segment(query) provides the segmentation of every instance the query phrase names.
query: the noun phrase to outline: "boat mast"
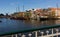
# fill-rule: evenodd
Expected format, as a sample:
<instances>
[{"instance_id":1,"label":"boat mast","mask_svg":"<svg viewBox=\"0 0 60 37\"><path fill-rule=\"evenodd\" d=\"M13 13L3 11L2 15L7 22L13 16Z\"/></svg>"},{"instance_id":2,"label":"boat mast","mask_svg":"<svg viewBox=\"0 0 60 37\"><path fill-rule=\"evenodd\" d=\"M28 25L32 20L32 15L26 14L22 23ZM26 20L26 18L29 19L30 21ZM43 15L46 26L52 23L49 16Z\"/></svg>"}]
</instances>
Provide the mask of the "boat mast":
<instances>
[{"instance_id":1,"label":"boat mast","mask_svg":"<svg viewBox=\"0 0 60 37\"><path fill-rule=\"evenodd\" d=\"M16 13L17 11L17 6L16 8Z\"/></svg>"},{"instance_id":2,"label":"boat mast","mask_svg":"<svg viewBox=\"0 0 60 37\"><path fill-rule=\"evenodd\" d=\"M18 4L18 12L20 12L20 8Z\"/></svg>"},{"instance_id":3,"label":"boat mast","mask_svg":"<svg viewBox=\"0 0 60 37\"><path fill-rule=\"evenodd\" d=\"M23 6L23 13L24 11L24 4Z\"/></svg>"},{"instance_id":4,"label":"boat mast","mask_svg":"<svg viewBox=\"0 0 60 37\"><path fill-rule=\"evenodd\" d=\"M16 8L16 12L20 12L20 9L19 4Z\"/></svg>"},{"instance_id":5,"label":"boat mast","mask_svg":"<svg viewBox=\"0 0 60 37\"><path fill-rule=\"evenodd\" d=\"M58 16L58 1L56 4L57 8L56 12L56 16Z\"/></svg>"}]
</instances>

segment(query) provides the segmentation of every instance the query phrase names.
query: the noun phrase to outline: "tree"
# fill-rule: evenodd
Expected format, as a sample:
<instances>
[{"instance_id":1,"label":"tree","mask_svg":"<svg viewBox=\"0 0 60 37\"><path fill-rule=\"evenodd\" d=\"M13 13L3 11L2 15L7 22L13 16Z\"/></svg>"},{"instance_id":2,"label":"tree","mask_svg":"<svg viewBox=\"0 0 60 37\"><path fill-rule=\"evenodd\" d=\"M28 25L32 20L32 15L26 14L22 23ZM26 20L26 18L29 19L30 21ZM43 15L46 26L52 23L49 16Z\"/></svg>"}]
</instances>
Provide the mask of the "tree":
<instances>
[{"instance_id":1,"label":"tree","mask_svg":"<svg viewBox=\"0 0 60 37\"><path fill-rule=\"evenodd\" d=\"M0 14L0 16L4 16L4 14Z\"/></svg>"},{"instance_id":2,"label":"tree","mask_svg":"<svg viewBox=\"0 0 60 37\"><path fill-rule=\"evenodd\" d=\"M33 8L32 10L34 10Z\"/></svg>"}]
</instances>

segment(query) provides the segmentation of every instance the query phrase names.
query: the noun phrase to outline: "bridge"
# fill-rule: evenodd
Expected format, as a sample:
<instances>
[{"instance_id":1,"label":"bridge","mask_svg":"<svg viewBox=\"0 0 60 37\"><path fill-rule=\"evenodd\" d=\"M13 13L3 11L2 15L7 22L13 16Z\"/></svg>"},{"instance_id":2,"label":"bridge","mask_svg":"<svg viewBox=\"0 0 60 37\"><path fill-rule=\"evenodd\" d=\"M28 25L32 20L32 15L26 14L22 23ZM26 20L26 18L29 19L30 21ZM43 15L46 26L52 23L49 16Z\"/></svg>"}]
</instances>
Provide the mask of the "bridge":
<instances>
[{"instance_id":1,"label":"bridge","mask_svg":"<svg viewBox=\"0 0 60 37\"><path fill-rule=\"evenodd\" d=\"M21 29L14 31L15 30L11 31L13 30L10 31L6 31L8 32L4 31L6 32L0 32L0 37L55 37L53 36L59 37L60 33L59 28L60 30L59 26L60 28L60 25L52 25L48 26L44 26L37 28L31 28L25 29Z\"/></svg>"}]
</instances>

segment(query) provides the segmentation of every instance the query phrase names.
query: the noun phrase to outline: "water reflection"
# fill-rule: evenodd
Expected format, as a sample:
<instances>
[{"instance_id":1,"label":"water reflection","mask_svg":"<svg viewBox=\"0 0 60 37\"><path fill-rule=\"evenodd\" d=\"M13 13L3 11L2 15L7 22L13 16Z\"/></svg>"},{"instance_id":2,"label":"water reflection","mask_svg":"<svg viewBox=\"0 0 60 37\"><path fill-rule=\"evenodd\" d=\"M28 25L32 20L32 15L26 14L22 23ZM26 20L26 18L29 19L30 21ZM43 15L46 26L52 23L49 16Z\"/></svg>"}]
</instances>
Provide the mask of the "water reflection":
<instances>
[{"instance_id":1,"label":"water reflection","mask_svg":"<svg viewBox=\"0 0 60 37\"><path fill-rule=\"evenodd\" d=\"M56 20L55 22L56 24L60 24L60 20Z\"/></svg>"},{"instance_id":2,"label":"water reflection","mask_svg":"<svg viewBox=\"0 0 60 37\"><path fill-rule=\"evenodd\" d=\"M34 26L45 25L55 25L57 22L57 20L50 20L42 21L30 20L26 20L23 22L27 25L28 24L29 26L29 24Z\"/></svg>"},{"instance_id":3,"label":"water reflection","mask_svg":"<svg viewBox=\"0 0 60 37\"><path fill-rule=\"evenodd\" d=\"M60 24L60 20L49 20L43 21L31 20L14 20L6 19L2 18L4 19L0 18L1 22L2 20L4 24L4 21L6 23L7 22L8 24L9 21L14 22L18 23L16 22L22 22L26 24L31 24L29 23L36 25L40 24L38 25L45 24L49 24L47 25L56 24Z\"/></svg>"},{"instance_id":4,"label":"water reflection","mask_svg":"<svg viewBox=\"0 0 60 37\"><path fill-rule=\"evenodd\" d=\"M13 24L17 25L18 24L19 25L23 23L25 25L35 25L33 26L38 25L36 26L43 25L51 25L60 24L60 20L49 20L43 21L31 20L16 20L4 19L5 18L1 19L0 20L3 22L1 23L0 24Z\"/></svg>"},{"instance_id":5,"label":"water reflection","mask_svg":"<svg viewBox=\"0 0 60 37\"><path fill-rule=\"evenodd\" d=\"M31 20L16 20L4 19L0 19L2 22L0 24L0 28L5 28L3 27L7 28L8 26L10 30L12 28L13 29L17 29L15 30L20 29L32 28L36 28L37 27L38 28L44 26L42 27L46 26L55 25L59 25L60 24L60 20L49 20L43 21Z\"/></svg>"}]
</instances>

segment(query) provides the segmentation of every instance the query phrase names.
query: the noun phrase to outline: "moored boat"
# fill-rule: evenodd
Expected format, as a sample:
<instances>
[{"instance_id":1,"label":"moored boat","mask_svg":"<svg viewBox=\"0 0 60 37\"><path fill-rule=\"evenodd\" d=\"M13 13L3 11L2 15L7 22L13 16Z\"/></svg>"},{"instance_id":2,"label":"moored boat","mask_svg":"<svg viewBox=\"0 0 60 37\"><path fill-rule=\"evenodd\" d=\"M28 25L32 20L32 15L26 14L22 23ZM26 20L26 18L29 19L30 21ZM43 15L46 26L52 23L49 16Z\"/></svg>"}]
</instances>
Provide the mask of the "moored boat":
<instances>
[{"instance_id":1,"label":"moored boat","mask_svg":"<svg viewBox=\"0 0 60 37\"><path fill-rule=\"evenodd\" d=\"M9 19L20 20L27 20L23 17L19 17L15 18L16 17L12 17Z\"/></svg>"},{"instance_id":2,"label":"moored boat","mask_svg":"<svg viewBox=\"0 0 60 37\"><path fill-rule=\"evenodd\" d=\"M2 22L1 20L0 22Z\"/></svg>"},{"instance_id":3,"label":"moored boat","mask_svg":"<svg viewBox=\"0 0 60 37\"><path fill-rule=\"evenodd\" d=\"M44 21L42 20L59 20L60 18L56 17L52 17L42 16L41 15L40 20Z\"/></svg>"},{"instance_id":4,"label":"moored boat","mask_svg":"<svg viewBox=\"0 0 60 37\"><path fill-rule=\"evenodd\" d=\"M50 19L46 16L42 16L41 15L40 20L47 20Z\"/></svg>"}]
</instances>

